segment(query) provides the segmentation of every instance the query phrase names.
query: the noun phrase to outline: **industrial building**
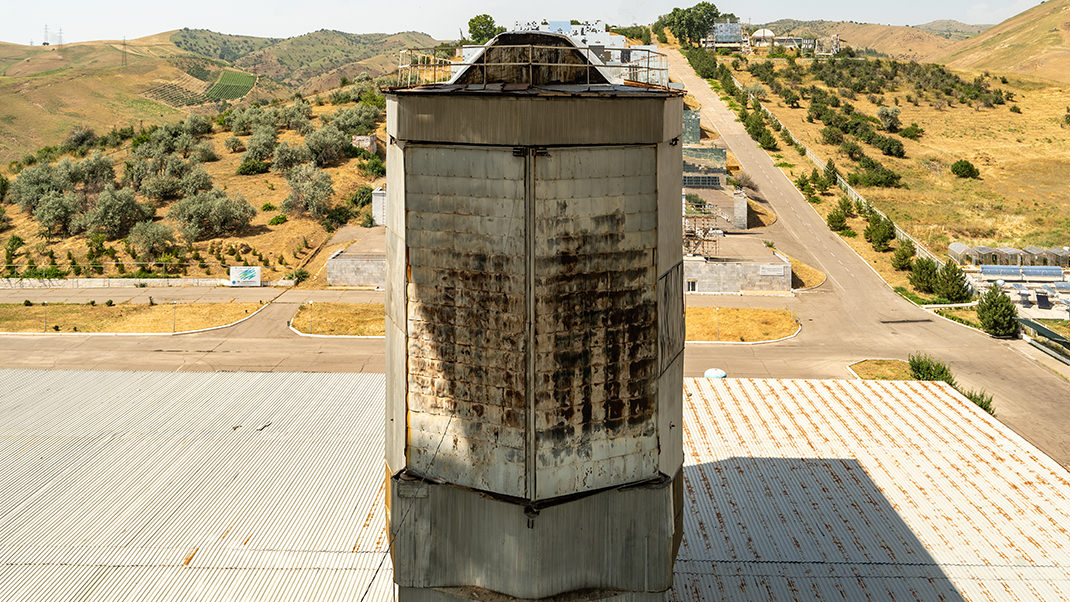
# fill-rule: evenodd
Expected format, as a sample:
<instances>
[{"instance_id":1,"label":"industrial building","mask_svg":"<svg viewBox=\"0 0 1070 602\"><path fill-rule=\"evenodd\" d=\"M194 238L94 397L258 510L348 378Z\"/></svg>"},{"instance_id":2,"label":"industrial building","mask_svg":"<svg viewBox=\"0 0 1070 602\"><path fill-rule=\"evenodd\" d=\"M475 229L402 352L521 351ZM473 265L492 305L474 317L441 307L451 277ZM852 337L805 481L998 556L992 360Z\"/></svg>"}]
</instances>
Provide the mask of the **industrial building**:
<instances>
[{"instance_id":1,"label":"industrial building","mask_svg":"<svg viewBox=\"0 0 1070 602\"><path fill-rule=\"evenodd\" d=\"M567 36L542 32L515 32L498 35L446 83L399 87L386 93L388 139L386 357L386 472L392 559L400 600L480 599L491 594L522 599L583 595L585 600L660 600L672 584L672 565L682 532L681 415L684 327L680 212L683 94L601 63Z\"/></svg>"},{"instance_id":2,"label":"industrial building","mask_svg":"<svg viewBox=\"0 0 1070 602\"><path fill-rule=\"evenodd\" d=\"M0 581L0 599L24 601L288 602L387 601L396 599L384 500L383 446L384 380L382 375L283 373L191 373L0 370ZM683 537L667 599L676 602L858 600L1064 600L1070 597L1070 474L1027 442L942 383L787 380L684 379L683 392Z\"/></svg>"}]
</instances>

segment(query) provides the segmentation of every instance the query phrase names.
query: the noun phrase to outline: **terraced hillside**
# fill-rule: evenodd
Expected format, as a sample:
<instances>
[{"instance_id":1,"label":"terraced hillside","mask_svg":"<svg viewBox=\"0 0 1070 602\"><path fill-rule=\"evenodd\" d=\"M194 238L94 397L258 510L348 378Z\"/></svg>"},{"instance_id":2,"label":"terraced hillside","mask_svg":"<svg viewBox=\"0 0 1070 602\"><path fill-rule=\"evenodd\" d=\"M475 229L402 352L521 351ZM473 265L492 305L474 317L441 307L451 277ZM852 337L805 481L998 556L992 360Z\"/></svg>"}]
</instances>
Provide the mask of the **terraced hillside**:
<instances>
[{"instance_id":1,"label":"terraced hillside","mask_svg":"<svg viewBox=\"0 0 1070 602\"><path fill-rule=\"evenodd\" d=\"M1070 82L1070 0L1049 0L1002 23L973 38L957 43L936 59L940 62L960 68L1016 73L1063 82Z\"/></svg>"}]
</instances>

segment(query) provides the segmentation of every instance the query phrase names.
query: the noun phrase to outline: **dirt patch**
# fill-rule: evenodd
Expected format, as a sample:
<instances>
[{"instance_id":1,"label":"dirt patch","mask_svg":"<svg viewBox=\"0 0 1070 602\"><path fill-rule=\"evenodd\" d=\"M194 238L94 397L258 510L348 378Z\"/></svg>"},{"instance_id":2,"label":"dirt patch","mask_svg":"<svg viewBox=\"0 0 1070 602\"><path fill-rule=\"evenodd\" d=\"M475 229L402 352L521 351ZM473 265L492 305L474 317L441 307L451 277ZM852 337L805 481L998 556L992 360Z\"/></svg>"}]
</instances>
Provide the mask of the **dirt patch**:
<instances>
[{"instance_id":1,"label":"dirt patch","mask_svg":"<svg viewBox=\"0 0 1070 602\"><path fill-rule=\"evenodd\" d=\"M155 333L180 332L226 325L237 321L255 312L262 305L257 303L190 303L149 305L124 303L111 306L79 304L39 304L28 306L21 304L0 304L0 332L74 332L97 333Z\"/></svg>"},{"instance_id":2,"label":"dirt patch","mask_svg":"<svg viewBox=\"0 0 1070 602\"><path fill-rule=\"evenodd\" d=\"M748 199L748 228L753 228L769 226L776 222L777 216L771 208L752 199Z\"/></svg>"},{"instance_id":3,"label":"dirt patch","mask_svg":"<svg viewBox=\"0 0 1070 602\"><path fill-rule=\"evenodd\" d=\"M300 306L291 323L294 328L305 334L332 335L381 336L385 335L385 310L383 304L311 303Z\"/></svg>"},{"instance_id":4,"label":"dirt patch","mask_svg":"<svg viewBox=\"0 0 1070 602\"><path fill-rule=\"evenodd\" d=\"M792 288L799 289L813 288L822 284L826 280L827 276L824 272L792 257L788 256L792 267Z\"/></svg>"},{"instance_id":5,"label":"dirt patch","mask_svg":"<svg viewBox=\"0 0 1070 602\"><path fill-rule=\"evenodd\" d=\"M793 313L788 310L770 309L701 307L687 307L685 311L686 325L686 339L693 341L715 341L756 342L776 340L795 334L799 327Z\"/></svg>"},{"instance_id":6,"label":"dirt patch","mask_svg":"<svg viewBox=\"0 0 1070 602\"><path fill-rule=\"evenodd\" d=\"M851 365L851 369L863 380L913 380L908 363L901 360L864 360L864 361Z\"/></svg>"},{"instance_id":7,"label":"dirt patch","mask_svg":"<svg viewBox=\"0 0 1070 602\"><path fill-rule=\"evenodd\" d=\"M966 308L943 308L935 310L937 314L952 320L978 329L982 329L975 307L970 307Z\"/></svg>"}]
</instances>

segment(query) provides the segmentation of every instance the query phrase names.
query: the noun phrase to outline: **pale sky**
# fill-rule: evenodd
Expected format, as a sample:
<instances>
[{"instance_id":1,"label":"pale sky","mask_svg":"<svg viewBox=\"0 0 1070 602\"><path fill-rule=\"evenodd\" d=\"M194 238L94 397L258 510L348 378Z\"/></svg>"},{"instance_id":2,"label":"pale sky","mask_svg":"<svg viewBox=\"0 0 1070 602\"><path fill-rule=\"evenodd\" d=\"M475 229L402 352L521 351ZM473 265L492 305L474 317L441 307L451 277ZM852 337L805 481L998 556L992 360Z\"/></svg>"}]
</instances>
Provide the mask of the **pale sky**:
<instances>
[{"instance_id":1,"label":"pale sky","mask_svg":"<svg viewBox=\"0 0 1070 602\"><path fill-rule=\"evenodd\" d=\"M581 19L588 20L601 19L613 24L649 23L675 6L688 7L698 1L644 0L608 0L578 4L561 0L546 0L533 4L492 0L391 0L321 0L308 4L286 0L262 0L255 3L211 0L187 0L163 3L127 0L19 2L3 0L8 7L0 20L0 41L40 44L47 24L52 43L61 28L64 42L107 39L135 38L182 27L201 28L227 33L275 37L287 37L321 29L334 29L354 33L422 31L438 39L456 39L470 17L487 12L501 25L511 26L516 21ZM953 19L969 23L996 23L1040 3L1036 0L946 0L939 2L912 0L861 3L856 0L835 0L811 3L785 0L748 1L734 0L714 3L724 12L734 12L746 21L758 24L783 18L840 20L900 25L919 24L939 19Z\"/></svg>"}]
</instances>

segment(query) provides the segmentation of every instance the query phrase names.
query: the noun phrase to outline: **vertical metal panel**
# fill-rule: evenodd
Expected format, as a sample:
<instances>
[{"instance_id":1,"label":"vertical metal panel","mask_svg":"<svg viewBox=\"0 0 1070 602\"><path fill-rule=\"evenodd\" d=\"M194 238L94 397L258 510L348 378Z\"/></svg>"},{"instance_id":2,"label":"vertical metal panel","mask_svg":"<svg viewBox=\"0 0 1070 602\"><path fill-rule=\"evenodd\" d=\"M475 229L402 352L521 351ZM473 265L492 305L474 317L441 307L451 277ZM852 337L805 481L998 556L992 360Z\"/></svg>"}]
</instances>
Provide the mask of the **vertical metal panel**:
<instances>
[{"instance_id":1,"label":"vertical metal panel","mask_svg":"<svg viewBox=\"0 0 1070 602\"><path fill-rule=\"evenodd\" d=\"M534 315L536 340L535 389L536 499L544 499L643 480L657 476L656 413L658 375L655 254L657 205L656 152L654 147L596 147L592 148L556 148L536 156L535 173Z\"/></svg>"},{"instance_id":2,"label":"vertical metal panel","mask_svg":"<svg viewBox=\"0 0 1070 602\"><path fill-rule=\"evenodd\" d=\"M513 155L512 148L408 145L405 150L405 176L406 242L408 250L408 468L417 474L461 485L518 497L525 495L524 328L524 159Z\"/></svg>"}]
</instances>

